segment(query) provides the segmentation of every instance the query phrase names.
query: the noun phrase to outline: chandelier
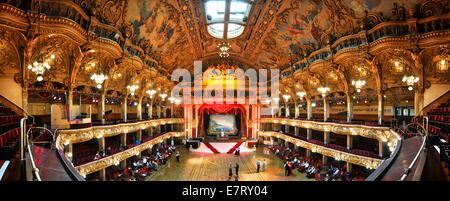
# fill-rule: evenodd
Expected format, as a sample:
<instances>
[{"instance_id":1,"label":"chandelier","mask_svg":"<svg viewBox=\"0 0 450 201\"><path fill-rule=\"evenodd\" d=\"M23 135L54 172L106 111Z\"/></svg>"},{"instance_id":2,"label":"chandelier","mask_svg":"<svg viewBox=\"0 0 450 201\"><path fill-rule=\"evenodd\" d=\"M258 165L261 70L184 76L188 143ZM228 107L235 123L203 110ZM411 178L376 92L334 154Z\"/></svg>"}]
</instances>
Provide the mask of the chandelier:
<instances>
[{"instance_id":1,"label":"chandelier","mask_svg":"<svg viewBox=\"0 0 450 201\"><path fill-rule=\"evenodd\" d=\"M297 92L296 94L301 98L299 99L303 99L303 98L306 94L306 92Z\"/></svg>"},{"instance_id":2,"label":"chandelier","mask_svg":"<svg viewBox=\"0 0 450 201\"><path fill-rule=\"evenodd\" d=\"M35 61L32 65L28 65L28 69L35 73L37 76L37 81L39 81L39 82L43 80L43 75L45 71L50 69L51 67L48 63L47 61L43 62L42 61L40 62ZM51 60L53 60L55 57L56 56L52 54L51 56Z\"/></svg>"},{"instance_id":3,"label":"chandelier","mask_svg":"<svg viewBox=\"0 0 450 201\"><path fill-rule=\"evenodd\" d=\"M154 89L150 90L147 90L146 93L151 97L149 98L153 98L153 95L156 94L156 90L152 90Z\"/></svg>"},{"instance_id":4,"label":"chandelier","mask_svg":"<svg viewBox=\"0 0 450 201\"><path fill-rule=\"evenodd\" d=\"M136 85L127 86L127 89L129 89L131 93L130 93L133 97L135 92L139 87L139 86L135 84ZM137 83L139 83L138 81Z\"/></svg>"},{"instance_id":5,"label":"chandelier","mask_svg":"<svg viewBox=\"0 0 450 201\"><path fill-rule=\"evenodd\" d=\"M285 100L285 102L288 102L291 96L287 94L282 96Z\"/></svg>"},{"instance_id":6,"label":"chandelier","mask_svg":"<svg viewBox=\"0 0 450 201\"><path fill-rule=\"evenodd\" d=\"M353 80L352 83L352 85L354 85L356 89L356 90L358 93L361 92L361 88L366 84L366 81L364 80L356 80L358 81Z\"/></svg>"},{"instance_id":7,"label":"chandelier","mask_svg":"<svg viewBox=\"0 0 450 201\"><path fill-rule=\"evenodd\" d=\"M167 96L167 94L163 93L164 94L160 94L160 98L161 97L164 102L165 100L165 99Z\"/></svg>"},{"instance_id":8,"label":"chandelier","mask_svg":"<svg viewBox=\"0 0 450 201\"><path fill-rule=\"evenodd\" d=\"M331 90L327 87L321 87L317 89L319 90L318 91L322 93L323 96L325 96L328 91L329 91Z\"/></svg>"},{"instance_id":9,"label":"chandelier","mask_svg":"<svg viewBox=\"0 0 450 201\"><path fill-rule=\"evenodd\" d=\"M219 56L223 58L228 57L229 55L228 51L230 48L230 46L228 42L223 42L219 43L218 47L220 51Z\"/></svg>"},{"instance_id":10,"label":"chandelier","mask_svg":"<svg viewBox=\"0 0 450 201\"><path fill-rule=\"evenodd\" d=\"M91 77L91 80L94 80L96 82L98 90L99 89L101 89L102 85L103 82L108 79L108 76L101 74L95 74L97 73L93 74Z\"/></svg>"},{"instance_id":11,"label":"chandelier","mask_svg":"<svg viewBox=\"0 0 450 201\"><path fill-rule=\"evenodd\" d=\"M408 90L410 91L414 90L413 89L414 84L418 82L419 80L419 78L412 75L410 76L404 76L402 81L407 83L408 85Z\"/></svg>"}]
</instances>

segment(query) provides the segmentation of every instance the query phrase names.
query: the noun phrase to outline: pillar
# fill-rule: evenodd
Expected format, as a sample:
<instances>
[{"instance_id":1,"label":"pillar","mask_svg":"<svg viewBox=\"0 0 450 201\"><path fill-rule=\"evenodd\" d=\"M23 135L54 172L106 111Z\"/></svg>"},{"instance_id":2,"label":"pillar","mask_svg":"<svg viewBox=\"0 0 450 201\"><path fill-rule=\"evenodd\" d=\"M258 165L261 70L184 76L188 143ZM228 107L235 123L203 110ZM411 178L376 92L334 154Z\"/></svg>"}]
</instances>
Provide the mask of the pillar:
<instances>
[{"instance_id":1,"label":"pillar","mask_svg":"<svg viewBox=\"0 0 450 201\"><path fill-rule=\"evenodd\" d=\"M414 93L414 110L415 116L421 116L423 115L423 111L422 111L424 107L424 97L423 90L419 89L416 89Z\"/></svg>"},{"instance_id":2,"label":"pillar","mask_svg":"<svg viewBox=\"0 0 450 201\"><path fill-rule=\"evenodd\" d=\"M296 119L299 118L300 108L299 108L297 103L293 103L296 105L294 105L295 111L295 117Z\"/></svg>"},{"instance_id":3,"label":"pillar","mask_svg":"<svg viewBox=\"0 0 450 201\"><path fill-rule=\"evenodd\" d=\"M73 119L72 116L73 110L72 112L73 104L73 93L72 91L68 91L67 94L66 98L67 114L67 119L69 122ZM74 115L75 117L75 114Z\"/></svg>"},{"instance_id":4,"label":"pillar","mask_svg":"<svg viewBox=\"0 0 450 201\"><path fill-rule=\"evenodd\" d=\"M73 144L71 143L70 142L67 146L67 152L65 154L66 158L70 161L72 162L73 158Z\"/></svg>"},{"instance_id":5,"label":"pillar","mask_svg":"<svg viewBox=\"0 0 450 201\"><path fill-rule=\"evenodd\" d=\"M325 96L323 97L324 111L324 121L327 121L328 117L329 119L330 113L330 107L328 102Z\"/></svg>"},{"instance_id":6,"label":"pillar","mask_svg":"<svg viewBox=\"0 0 450 201\"><path fill-rule=\"evenodd\" d=\"M294 126L295 136L298 136L299 134L299 128L296 126Z\"/></svg>"},{"instance_id":7,"label":"pillar","mask_svg":"<svg viewBox=\"0 0 450 201\"><path fill-rule=\"evenodd\" d=\"M312 138L312 132L311 128L307 128L307 140L313 139Z\"/></svg>"},{"instance_id":8,"label":"pillar","mask_svg":"<svg viewBox=\"0 0 450 201\"><path fill-rule=\"evenodd\" d=\"M288 117L290 116L289 105L288 103L285 103L285 117L289 118Z\"/></svg>"},{"instance_id":9,"label":"pillar","mask_svg":"<svg viewBox=\"0 0 450 201\"><path fill-rule=\"evenodd\" d=\"M161 118L161 105L158 105L157 110L157 115L158 119Z\"/></svg>"},{"instance_id":10,"label":"pillar","mask_svg":"<svg viewBox=\"0 0 450 201\"><path fill-rule=\"evenodd\" d=\"M330 132L328 131L324 131L324 143L325 145L329 144L330 140Z\"/></svg>"},{"instance_id":11,"label":"pillar","mask_svg":"<svg viewBox=\"0 0 450 201\"><path fill-rule=\"evenodd\" d=\"M311 150L307 149L306 152L306 157L310 158L311 156Z\"/></svg>"},{"instance_id":12,"label":"pillar","mask_svg":"<svg viewBox=\"0 0 450 201\"><path fill-rule=\"evenodd\" d=\"M323 155L321 156L323 156L322 159L322 164L326 164L327 162L327 156Z\"/></svg>"},{"instance_id":13,"label":"pillar","mask_svg":"<svg viewBox=\"0 0 450 201\"><path fill-rule=\"evenodd\" d=\"M97 112L98 116L98 120L101 120L102 124L106 123L105 122L104 114L105 112L105 107L106 95L106 91L103 91L100 99L98 103L98 114Z\"/></svg>"},{"instance_id":14,"label":"pillar","mask_svg":"<svg viewBox=\"0 0 450 201\"><path fill-rule=\"evenodd\" d=\"M106 181L106 169L105 168L101 168L103 169L99 170L100 176L100 180L102 181Z\"/></svg>"},{"instance_id":15,"label":"pillar","mask_svg":"<svg viewBox=\"0 0 450 201\"><path fill-rule=\"evenodd\" d=\"M98 139L98 144L99 146L98 147L99 151L105 151L105 138L103 137L99 138Z\"/></svg>"},{"instance_id":16,"label":"pillar","mask_svg":"<svg viewBox=\"0 0 450 201\"><path fill-rule=\"evenodd\" d=\"M127 159L124 160L119 163L119 165L121 170L127 169L126 168Z\"/></svg>"},{"instance_id":17,"label":"pillar","mask_svg":"<svg viewBox=\"0 0 450 201\"><path fill-rule=\"evenodd\" d=\"M139 140L139 142L142 142L142 129L139 129L137 132L137 140Z\"/></svg>"},{"instance_id":18,"label":"pillar","mask_svg":"<svg viewBox=\"0 0 450 201\"><path fill-rule=\"evenodd\" d=\"M383 141L381 140L379 140L379 155L382 159L383 157Z\"/></svg>"},{"instance_id":19,"label":"pillar","mask_svg":"<svg viewBox=\"0 0 450 201\"><path fill-rule=\"evenodd\" d=\"M127 95L125 95L125 97L123 99L121 110L121 117L124 122L127 122L127 101L128 103Z\"/></svg>"},{"instance_id":20,"label":"pillar","mask_svg":"<svg viewBox=\"0 0 450 201\"><path fill-rule=\"evenodd\" d=\"M139 97L138 104L136 110L138 120L142 120L142 100L144 99L140 98Z\"/></svg>"},{"instance_id":21,"label":"pillar","mask_svg":"<svg viewBox=\"0 0 450 201\"><path fill-rule=\"evenodd\" d=\"M353 136L351 135L347 135L347 150L351 150L353 147Z\"/></svg>"},{"instance_id":22,"label":"pillar","mask_svg":"<svg viewBox=\"0 0 450 201\"><path fill-rule=\"evenodd\" d=\"M307 120L311 120L312 116L312 112L311 99L307 99L309 98L305 99L307 100Z\"/></svg>"},{"instance_id":23,"label":"pillar","mask_svg":"<svg viewBox=\"0 0 450 201\"><path fill-rule=\"evenodd\" d=\"M351 122L353 118L353 100L350 93L347 93L347 122L350 123L351 123Z\"/></svg>"},{"instance_id":24,"label":"pillar","mask_svg":"<svg viewBox=\"0 0 450 201\"><path fill-rule=\"evenodd\" d=\"M149 120L150 119L154 118L153 117L153 100L150 104L148 111Z\"/></svg>"},{"instance_id":25,"label":"pillar","mask_svg":"<svg viewBox=\"0 0 450 201\"><path fill-rule=\"evenodd\" d=\"M121 143L122 146L126 145L127 141L127 133L124 133L120 135L120 139Z\"/></svg>"},{"instance_id":26,"label":"pillar","mask_svg":"<svg viewBox=\"0 0 450 201\"><path fill-rule=\"evenodd\" d=\"M282 111L281 113L282 109L281 111L281 107L282 106L278 105L278 115L276 116L281 117Z\"/></svg>"},{"instance_id":27,"label":"pillar","mask_svg":"<svg viewBox=\"0 0 450 201\"><path fill-rule=\"evenodd\" d=\"M378 100L378 124L381 125L383 124L384 114L384 92L380 89L379 88L377 92Z\"/></svg>"},{"instance_id":28,"label":"pillar","mask_svg":"<svg viewBox=\"0 0 450 201\"><path fill-rule=\"evenodd\" d=\"M346 172L351 172L352 170L352 164L348 162L346 162Z\"/></svg>"}]
</instances>

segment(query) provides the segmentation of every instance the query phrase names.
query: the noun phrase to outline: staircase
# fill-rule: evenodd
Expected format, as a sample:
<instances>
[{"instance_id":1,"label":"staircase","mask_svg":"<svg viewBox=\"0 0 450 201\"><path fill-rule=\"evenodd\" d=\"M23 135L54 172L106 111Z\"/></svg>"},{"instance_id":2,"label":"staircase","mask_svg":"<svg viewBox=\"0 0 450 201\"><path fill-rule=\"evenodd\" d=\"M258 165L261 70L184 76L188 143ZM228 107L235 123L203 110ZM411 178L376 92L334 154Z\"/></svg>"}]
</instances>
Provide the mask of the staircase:
<instances>
[{"instance_id":1,"label":"staircase","mask_svg":"<svg viewBox=\"0 0 450 201\"><path fill-rule=\"evenodd\" d=\"M207 142L203 142L204 145L205 143L205 146L209 148L212 152L216 154L221 152L217 151L218 150L214 148L211 144Z\"/></svg>"},{"instance_id":2,"label":"staircase","mask_svg":"<svg viewBox=\"0 0 450 201\"><path fill-rule=\"evenodd\" d=\"M243 142L238 142L237 144L230 149L227 153L230 154L234 153L237 148L241 146Z\"/></svg>"}]
</instances>

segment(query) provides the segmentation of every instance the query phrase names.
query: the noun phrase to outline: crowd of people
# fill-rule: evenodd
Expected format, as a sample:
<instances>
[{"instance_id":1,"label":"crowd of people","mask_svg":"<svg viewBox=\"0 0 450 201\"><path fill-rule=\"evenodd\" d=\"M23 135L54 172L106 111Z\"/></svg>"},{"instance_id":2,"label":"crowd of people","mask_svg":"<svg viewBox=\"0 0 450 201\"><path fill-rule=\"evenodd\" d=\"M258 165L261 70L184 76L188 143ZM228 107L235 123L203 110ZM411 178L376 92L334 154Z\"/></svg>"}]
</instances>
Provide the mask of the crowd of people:
<instances>
[{"instance_id":1,"label":"crowd of people","mask_svg":"<svg viewBox=\"0 0 450 201\"><path fill-rule=\"evenodd\" d=\"M151 175L151 173L157 171L162 165L166 164L173 154L175 153L178 163L180 155L179 152L176 152L176 147L172 146L162 143L161 145L153 149L152 149L151 153L145 154L141 152L141 158L134 157L127 159L127 164L125 170L115 170L112 176L107 174L107 181L144 181L147 176Z\"/></svg>"},{"instance_id":2,"label":"crowd of people","mask_svg":"<svg viewBox=\"0 0 450 201\"><path fill-rule=\"evenodd\" d=\"M346 171L345 167L330 163L322 164L322 158L312 157L307 157L305 154L292 149L286 146L271 146L269 148L273 153L284 161L285 175L286 176L292 175L292 171L296 169L301 173L305 173L307 178L313 178L319 181L364 181L364 177L359 173L357 174Z\"/></svg>"}]
</instances>

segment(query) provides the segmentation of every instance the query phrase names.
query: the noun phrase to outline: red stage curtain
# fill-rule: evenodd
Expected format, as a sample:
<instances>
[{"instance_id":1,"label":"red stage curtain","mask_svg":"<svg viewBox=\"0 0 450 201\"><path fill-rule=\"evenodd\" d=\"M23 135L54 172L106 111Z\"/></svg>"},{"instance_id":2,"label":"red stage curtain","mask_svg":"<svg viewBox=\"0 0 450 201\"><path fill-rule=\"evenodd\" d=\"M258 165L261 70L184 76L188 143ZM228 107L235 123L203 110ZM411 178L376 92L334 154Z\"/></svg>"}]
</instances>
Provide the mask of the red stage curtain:
<instances>
[{"instance_id":1,"label":"red stage curtain","mask_svg":"<svg viewBox=\"0 0 450 201\"><path fill-rule=\"evenodd\" d=\"M198 130L198 137L204 137L204 114L209 114L207 115L216 114L227 114L240 115L241 117L241 137L243 136L247 136L246 118L246 111L244 107L242 105L238 104L203 104L199 109L199 115Z\"/></svg>"}]
</instances>

